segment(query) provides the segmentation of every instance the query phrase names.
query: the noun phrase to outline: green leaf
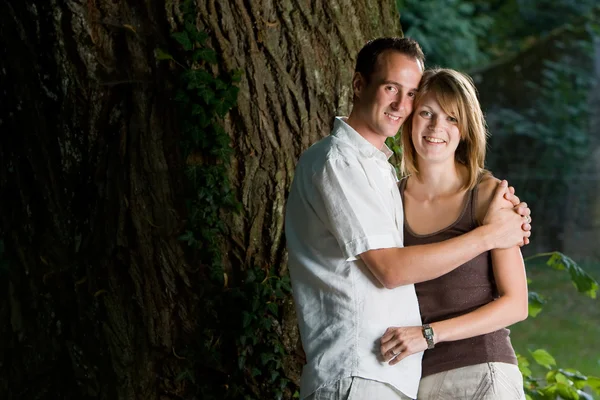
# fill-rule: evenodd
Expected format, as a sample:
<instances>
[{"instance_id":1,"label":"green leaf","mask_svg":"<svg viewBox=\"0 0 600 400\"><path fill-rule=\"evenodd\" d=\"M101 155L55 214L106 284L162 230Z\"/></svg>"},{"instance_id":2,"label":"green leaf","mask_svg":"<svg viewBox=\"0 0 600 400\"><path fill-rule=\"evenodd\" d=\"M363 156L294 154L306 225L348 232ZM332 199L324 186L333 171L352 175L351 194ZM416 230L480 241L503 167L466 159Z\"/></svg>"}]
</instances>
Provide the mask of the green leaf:
<instances>
[{"instance_id":1,"label":"green leaf","mask_svg":"<svg viewBox=\"0 0 600 400\"><path fill-rule=\"evenodd\" d=\"M536 363L548 369L549 369L553 366L556 366L556 362L555 360L546 350L542 349L539 349L532 352L530 350L530 352Z\"/></svg>"},{"instance_id":2,"label":"green leaf","mask_svg":"<svg viewBox=\"0 0 600 400\"><path fill-rule=\"evenodd\" d=\"M554 252L547 262L547 265L558 270L567 270L569 273L572 281L579 292L583 293L592 298L596 299L596 294L599 288L598 282L597 282L578 265L577 263L567 256L559 252Z\"/></svg>"},{"instance_id":3,"label":"green leaf","mask_svg":"<svg viewBox=\"0 0 600 400\"><path fill-rule=\"evenodd\" d=\"M556 398L557 390L557 384L552 384L540 389L539 392L545 396L544 398L550 399L554 399Z\"/></svg>"},{"instance_id":4,"label":"green leaf","mask_svg":"<svg viewBox=\"0 0 600 400\"><path fill-rule=\"evenodd\" d=\"M207 105L215 104L216 100L215 94L213 90L207 87L202 87L204 88L199 89L197 93Z\"/></svg>"},{"instance_id":5,"label":"green leaf","mask_svg":"<svg viewBox=\"0 0 600 400\"><path fill-rule=\"evenodd\" d=\"M191 50L193 47L193 45L186 31L182 31L184 32L176 32L171 35L177 42L181 44L183 48L187 51Z\"/></svg>"},{"instance_id":6,"label":"green leaf","mask_svg":"<svg viewBox=\"0 0 600 400\"><path fill-rule=\"evenodd\" d=\"M271 373L270 377L270 381L273 382L279 377L279 372L276 370L272 370Z\"/></svg>"},{"instance_id":7,"label":"green leaf","mask_svg":"<svg viewBox=\"0 0 600 400\"><path fill-rule=\"evenodd\" d=\"M260 322L261 328L265 330L269 330L272 326L273 324L270 318L263 318Z\"/></svg>"},{"instance_id":8,"label":"green leaf","mask_svg":"<svg viewBox=\"0 0 600 400\"><path fill-rule=\"evenodd\" d=\"M587 384L596 394L600 395L600 377L590 376L588 376L587 379Z\"/></svg>"},{"instance_id":9,"label":"green leaf","mask_svg":"<svg viewBox=\"0 0 600 400\"><path fill-rule=\"evenodd\" d=\"M566 376L559 372L557 374L556 372L555 379L557 383L559 383L567 385L570 385L571 383L571 382Z\"/></svg>"},{"instance_id":10,"label":"green leaf","mask_svg":"<svg viewBox=\"0 0 600 400\"><path fill-rule=\"evenodd\" d=\"M556 383L556 374L559 372L556 370L551 370L546 373L545 378L548 383Z\"/></svg>"},{"instance_id":11,"label":"green leaf","mask_svg":"<svg viewBox=\"0 0 600 400\"><path fill-rule=\"evenodd\" d=\"M572 387L569 383L565 384L558 382L557 385L557 391L561 399L568 400L579 400L580 397L576 389Z\"/></svg>"},{"instance_id":12,"label":"green leaf","mask_svg":"<svg viewBox=\"0 0 600 400\"><path fill-rule=\"evenodd\" d=\"M186 24L185 22L185 29L188 34L190 38L199 43L202 44L209 38L208 34L203 31L198 30L196 26L191 22L187 22Z\"/></svg>"},{"instance_id":13,"label":"green leaf","mask_svg":"<svg viewBox=\"0 0 600 400\"><path fill-rule=\"evenodd\" d=\"M568 378L573 381L584 381L588 379L588 377L587 377L580 372L576 370L569 368L565 369L560 369L560 372L563 374Z\"/></svg>"},{"instance_id":14,"label":"green leaf","mask_svg":"<svg viewBox=\"0 0 600 400\"><path fill-rule=\"evenodd\" d=\"M229 87L227 83L222 80L218 78L215 78L214 82L215 88L216 90L221 92L225 91ZM232 87L234 87L233 85Z\"/></svg>"},{"instance_id":15,"label":"green leaf","mask_svg":"<svg viewBox=\"0 0 600 400\"><path fill-rule=\"evenodd\" d=\"M269 361L273 360L273 355L269 353L261 353L260 356L261 363L264 367Z\"/></svg>"},{"instance_id":16,"label":"green leaf","mask_svg":"<svg viewBox=\"0 0 600 400\"><path fill-rule=\"evenodd\" d=\"M521 373L525 378L530 377L531 377L532 373L532 372L529 367L530 365L529 360L523 356L517 353L518 367Z\"/></svg>"},{"instance_id":17,"label":"green leaf","mask_svg":"<svg viewBox=\"0 0 600 400\"><path fill-rule=\"evenodd\" d=\"M249 326L253 318L253 315L245 311L242 314L242 320L243 318L242 324L243 328L245 328Z\"/></svg>"},{"instance_id":18,"label":"green leaf","mask_svg":"<svg viewBox=\"0 0 600 400\"><path fill-rule=\"evenodd\" d=\"M230 79L231 79L232 82L240 82L243 72L242 70L235 70L232 74Z\"/></svg>"},{"instance_id":19,"label":"green leaf","mask_svg":"<svg viewBox=\"0 0 600 400\"><path fill-rule=\"evenodd\" d=\"M546 302L544 298L536 292L531 292L531 290L528 294L529 301L528 308L529 312L529 316L534 317L535 317L542 311L543 307L543 306Z\"/></svg>"},{"instance_id":20,"label":"green leaf","mask_svg":"<svg viewBox=\"0 0 600 400\"><path fill-rule=\"evenodd\" d=\"M216 52L213 50L209 48L202 48L195 50L192 56L192 58L195 62L200 60L205 61L212 64L216 64L217 63L217 59Z\"/></svg>"},{"instance_id":21,"label":"green leaf","mask_svg":"<svg viewBox=\"0 0 600 400\"><path fill-rule=\"evenodd\" d=\"M217 114L220 118L223 118L228 112L230 108L229 104L226 103L222 101L219 101L215 106L215 110Z\"/></svg>"},{"instance_id":22,"label":"green leaf","mask_svg":"<svg viewBox=\"0 0 600 400\"><path fill-rule=\"evenodd\" d=\"M186 369L176 376L175 382L178 382L185 379L195 383L195 378L193 372L190 371Z\"/></svg>"},{"instance_id":23,"label":"green leaf","mask_svg":"<svg viewBox=\"0 0 600 400\"><path fill-rule=\"evenodd\" d=\"M160 48L156 48L155 51L155 58L158 60L174 60L173 56L168 53L162 49Z\"/></svg>"},{"instance_id":24,"label":"green leaf","mask_svg":"<svg viewBox=\"0 0 600 400\"><path fill-rule=\"evenodd\" d=\"M267 307L269 310L273 315L278 316L278 307L276 303L270 302L268 304L267 302Z\"/></svg>"},{"instance_id":25,"label":"green leaf","mask_svg":"<svg viewBox=\"0 0 600 400\"><path fill-rule=\"evenodd\" d=\"M190 70L186 72L185 77L187 81L187 90L194 89L205 88L208 84L214 80L214 77L207 71L200 69L195 70Z\"/></svg>"}]
</instances>

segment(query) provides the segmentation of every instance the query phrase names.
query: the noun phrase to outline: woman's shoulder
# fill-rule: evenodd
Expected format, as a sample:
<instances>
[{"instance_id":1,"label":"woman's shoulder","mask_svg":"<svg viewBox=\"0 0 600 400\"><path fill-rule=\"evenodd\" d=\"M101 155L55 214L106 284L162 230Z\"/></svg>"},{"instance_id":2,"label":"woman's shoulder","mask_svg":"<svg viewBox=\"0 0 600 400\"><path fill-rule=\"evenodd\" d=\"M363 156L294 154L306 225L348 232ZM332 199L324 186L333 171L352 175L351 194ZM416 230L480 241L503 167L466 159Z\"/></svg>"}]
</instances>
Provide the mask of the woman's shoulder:
<instances>
[{"instance_id":1,"label":"woman's shoulder","mask_svg":"<svg viewBox=\"0 0 600 400\"><path fill-rule=\"evenodd\" d=\"M476 192L477 194L475 199L476 217L477 222L481 224L484 219L497 187L501 181L498 178L494 177L492 173L485 171L480 178L476 188Z\"/></svg>"},{"instance_id":2,"label":"woman's shoulder","mask_svg":"<svg viewBox=\"0 0 600 400\"><path fill-rule=\"evenodd\" d=\"M497 178L489 171L482 172L482 174L477 185L477 189L480 195L493 195L494 192L497 186L501 181Z\"/></svg>"}]
</instances>

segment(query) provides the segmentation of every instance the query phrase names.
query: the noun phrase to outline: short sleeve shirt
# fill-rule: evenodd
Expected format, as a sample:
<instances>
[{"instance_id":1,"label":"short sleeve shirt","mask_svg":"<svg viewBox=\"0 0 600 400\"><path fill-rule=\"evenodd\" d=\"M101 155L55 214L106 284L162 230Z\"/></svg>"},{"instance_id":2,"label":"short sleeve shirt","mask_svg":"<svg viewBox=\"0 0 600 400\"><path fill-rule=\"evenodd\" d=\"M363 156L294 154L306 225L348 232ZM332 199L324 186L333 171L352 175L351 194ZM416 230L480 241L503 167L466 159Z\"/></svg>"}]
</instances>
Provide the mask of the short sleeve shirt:
<instances>
[{"instance_id":1,"label":"short sleeve shirt","mask_svg":"<svg viewBox=\"0 0 600 400\"><path fill-rule=\"evenodd\" d=\"M316 143L303 153L298 163L286 207L285 228L293 291L303 345L307 358L301 380L301 399L320 388L345 377L357 376L391 384L410 397L416 397L421 369L421 353L410 356L395 366L390 366L379 359L379 339L389 326L409 326L422 325L414 285L408 285L386 290L371 273L359 256L369 250L403 246L403 212L395 170L388 160L392 153L387 147L377 149L347 124L343 118L336 118L331 135Z\"/></svg>"}]
</instances>

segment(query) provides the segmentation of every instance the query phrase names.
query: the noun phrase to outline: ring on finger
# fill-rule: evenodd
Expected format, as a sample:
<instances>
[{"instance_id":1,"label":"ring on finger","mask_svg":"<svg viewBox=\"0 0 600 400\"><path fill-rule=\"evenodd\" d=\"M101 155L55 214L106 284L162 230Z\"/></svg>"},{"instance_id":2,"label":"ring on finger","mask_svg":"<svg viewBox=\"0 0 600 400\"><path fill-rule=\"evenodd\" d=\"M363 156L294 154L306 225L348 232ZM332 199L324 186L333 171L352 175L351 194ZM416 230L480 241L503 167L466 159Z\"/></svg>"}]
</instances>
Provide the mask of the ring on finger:
<instances>
[{"instance_id":1,"label":"ring on finger","mask_svg":"<svg viewBox=\"0 0 600 400\"><path fill-rule=\"evenodd\" d=\"M526 223L530 223L531 221L531 217L529 216L525 216L525 221Z\"/></svg>"}]
</instances>

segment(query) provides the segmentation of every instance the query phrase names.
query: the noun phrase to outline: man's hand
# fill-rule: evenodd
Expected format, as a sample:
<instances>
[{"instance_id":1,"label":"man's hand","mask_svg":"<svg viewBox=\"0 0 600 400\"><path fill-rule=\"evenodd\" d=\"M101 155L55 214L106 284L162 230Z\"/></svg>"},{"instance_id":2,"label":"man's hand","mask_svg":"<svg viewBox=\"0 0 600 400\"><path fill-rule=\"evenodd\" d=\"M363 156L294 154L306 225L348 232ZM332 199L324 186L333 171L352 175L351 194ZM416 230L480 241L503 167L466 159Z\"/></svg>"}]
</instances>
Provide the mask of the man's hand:
<instances>
[{"instance_id":1,"label":"man's hand","mask_svg":"<svg viewBox=\"0 0 600 400\"><path fill-rule=\"evenodd\" d=\"M510 186L504 196L505 199L511 202L514 207L514 210L519 214L524 217L524 222L522 228L525 231L531 231L531 211L525 202L520 202L519 197L516 196L514 187ZM529 238L524 236L524 245L529 244Z\"/></svg>"},{"instance_id":2,"label":"man's hand","mask_svg":"<svg viewBox=\"0 0 600 400\"><path fill-rule=\"evenodd\" d=\"M391 327L387 329L381 339L380 351L384 361L389 362L389 365L394 365L410 355L426 350L428 346L426 341L423 335L421 326L413 326L411 327Z\"/></svg>"},{"instance_id":3,"label":"man's hand","mask_svg":"<svg viewBox=\"0 0 600 400\"><path fill-rule=\"evenodd\" d=\"M482 224L490 227L488 239L491 240L492 248L510 248L517 245L522 246L530 241L527 239L531 236L530 216L529 218L530 211L525 203L519 203L519 199L508 189L507 182L503 180L497 187ZM506 208L511 205L516 206L513 208ZM511 201L508 204L507 200Z\"/></svg>"}]
</instances>

